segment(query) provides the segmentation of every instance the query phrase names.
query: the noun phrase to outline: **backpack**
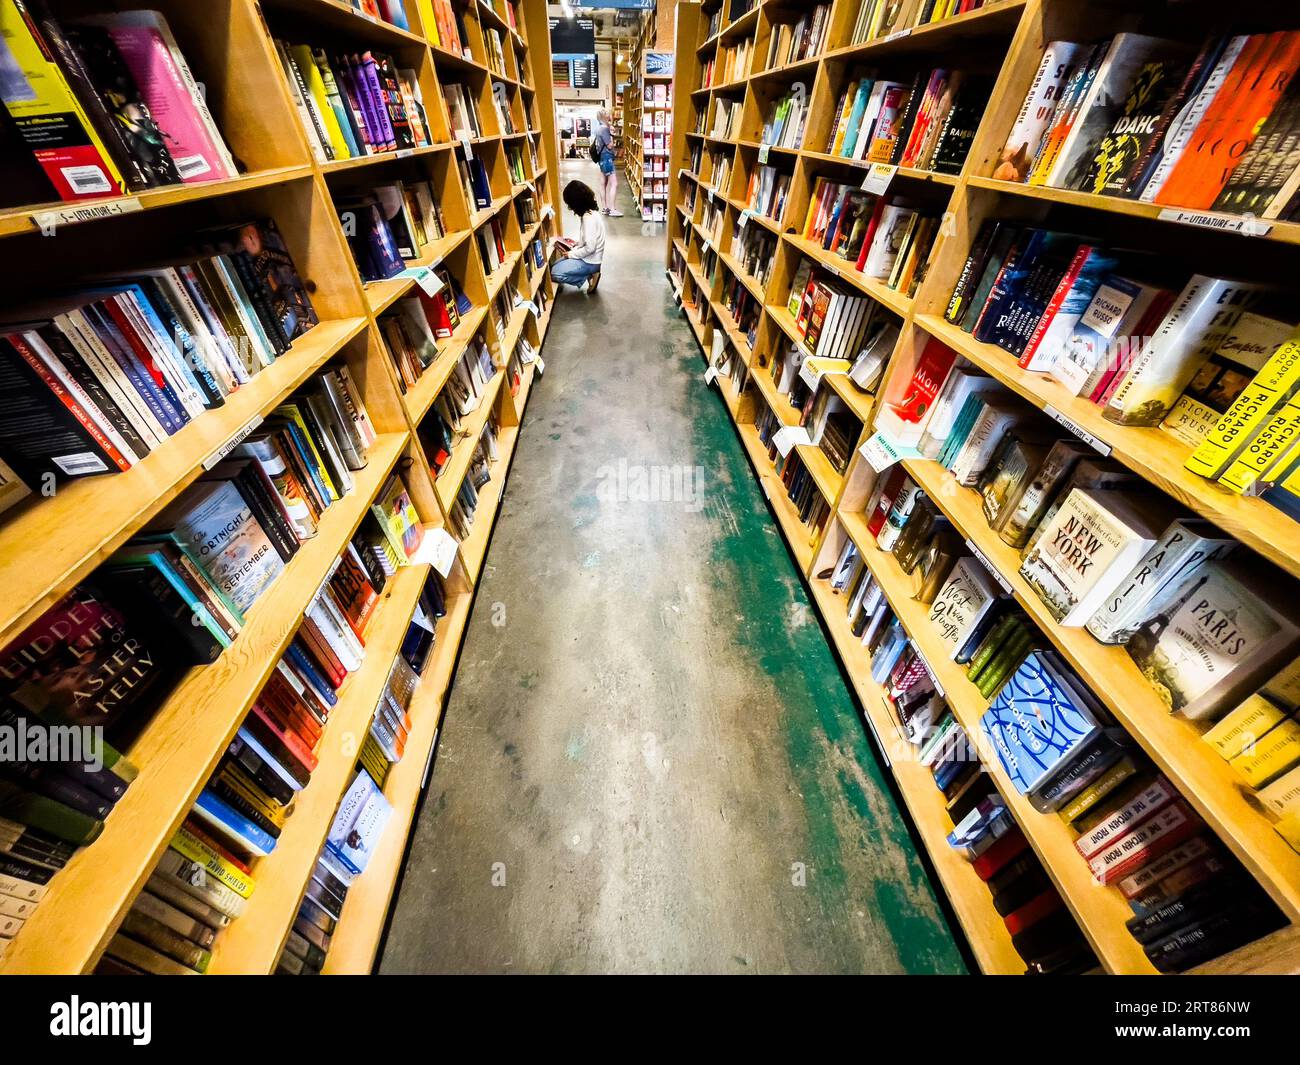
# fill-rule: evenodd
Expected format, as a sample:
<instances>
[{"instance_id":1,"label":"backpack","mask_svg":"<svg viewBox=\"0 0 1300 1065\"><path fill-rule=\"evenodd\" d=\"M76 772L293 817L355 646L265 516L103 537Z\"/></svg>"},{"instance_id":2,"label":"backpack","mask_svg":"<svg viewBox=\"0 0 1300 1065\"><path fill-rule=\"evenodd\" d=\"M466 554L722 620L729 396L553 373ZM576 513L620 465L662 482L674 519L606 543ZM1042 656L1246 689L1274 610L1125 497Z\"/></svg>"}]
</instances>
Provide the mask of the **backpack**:
<instances>
[{"instance_id":1,"label":"backpack","mask_svg":"<svg viewBox=\"0 0 1300 1065\"><path fill-rule=\"evenodd\" d=\"M589 146L589 157L593 163L600 164L603 153L602 150L593 138Z\"/></svg>"}]
</instances>

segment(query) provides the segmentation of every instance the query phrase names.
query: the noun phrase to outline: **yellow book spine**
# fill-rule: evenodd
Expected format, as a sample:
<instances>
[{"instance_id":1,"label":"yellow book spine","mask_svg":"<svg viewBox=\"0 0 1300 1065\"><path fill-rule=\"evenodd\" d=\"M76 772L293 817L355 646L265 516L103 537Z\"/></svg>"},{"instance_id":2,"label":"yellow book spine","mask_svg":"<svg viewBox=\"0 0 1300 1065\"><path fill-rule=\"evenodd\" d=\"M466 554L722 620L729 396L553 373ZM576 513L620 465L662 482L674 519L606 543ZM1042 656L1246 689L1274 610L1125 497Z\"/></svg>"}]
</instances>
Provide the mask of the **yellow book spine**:
<instances>
[{"instance_id":1,"label":"yellow book spine","mask_svg":"<svg viewBox=\"0 0 1300 1065\"><path fill-rule=\"evenodd\" d=\"M1295 397L1268 421L1246 448L1220 477L1219 482L1238 494L1246 491L1286 452L1300 433L1300 397Z\"/></svg>"},{"instance_id":2,"label":"yellow book spine","mask_svg":"<svg viewBox=\"0 0 1300 1065\"><path fill-rule=\"evenodd\" d=\"M290 50L316 106L317 111L330 142L336 161L353 158L338 123L337 117L328 99L323 80L314 60L309 47L304 45L293 45Z\"/></svg>"},{"instance_id":3,"label":"yellow book spine","mask_svg":"<svg viewBox=\"0 0 1300 1065\"><path fill-rule=\"evenodd\" d=\"M1276 351L1187 460L1185 466L1189 471L1210 479L1218 478L1247 445L1273 412L1287 400L1300 386L1300 331L1297 331Z\"/></svg>"},{"instance_id":4,"label":"yellow book spine","mask_svg":"<svg viewBox=\"0 0 1300 1065\"><path fill-rule=\"evenodd\" d=\"M1252 788L1258 789L1267 785L1300 762L1300 723L1288 719L1272 729L1250 749L1230 761Z\"/></svg>"},{"instance_id":5,"label":"yellow book spine","mask_svg":"<svg viewBox=\"0 0 1300 1065\"><path fill-rule=\"evenodd\" d=\"M1253 694L1206 732L1202 738L1214 748L1225 760L1234 758L1255 745L1259 738L1282 721L1285 715L1277 706L1261 695Z\"/></svg>"},{"instance_id":6,"label":"yellow book spine","mask_svg":"<svg viewBox=\"0 0 1300 1065\"><path fill-rule=\"evenodd\" d=\"M241 870L232 867L205 843L182 826L171 841L170 846L188 860L201 864L209 874L244 899L250 897L255 887L255 881Z\"/></svg>"},{"instance_id":7,"label":"yellow book spine","mask_svg":"<svg viewBox=\"0 0 1300 1065\"><path fill-rule=\"evenodd\" d=\"M1277 819L1300 815L1300 767L1291 770L1260 791L1258 797Z\"/></svg>"},{"instance_id":8,"label":"yellow book spine","mask_svg":"<svg viewBox=\"0 0 1300 1065\"><path fill-rule=\"evenodd\" d=\"M848 119L853 109L860 82L855 81L851 84L846 92L844 104L838 119L835 139L830 154L839 155L841 151L847 132Z\"/></svg>"},{"instance_id":9,"label":"yellow book spine","mask_svg":"<svg viewBox=\"0 0 1300 1065\"><path fill-rule=\"evenodd\" d=\"M437 21L433 8L432 0L418 0L418 11L424 35L429 44L435 47L441 47Z\"/></svg>"}]
</instances>

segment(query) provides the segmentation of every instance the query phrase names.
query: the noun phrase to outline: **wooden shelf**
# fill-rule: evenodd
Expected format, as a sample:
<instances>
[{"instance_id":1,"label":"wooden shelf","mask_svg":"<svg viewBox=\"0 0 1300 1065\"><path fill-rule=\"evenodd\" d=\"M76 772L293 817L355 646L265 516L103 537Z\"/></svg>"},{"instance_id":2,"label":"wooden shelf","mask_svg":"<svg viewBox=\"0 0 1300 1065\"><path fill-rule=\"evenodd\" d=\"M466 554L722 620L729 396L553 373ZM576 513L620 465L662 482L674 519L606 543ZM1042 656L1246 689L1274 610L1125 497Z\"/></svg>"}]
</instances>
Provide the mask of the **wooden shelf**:
<instances>
[{"instance_id":1,"label":"wooden shelf","mask_svg":"<svg viewBox=\"0 0 1300 1065\"><path fill-rule=\"evenodd\" d=\"M252 418L269 413L366 326L364 317L322 322L296 341L290 350L228 397L221 407L201 413L127 472L70 481L49 498L35 497L0 523L0 583L6 590L0 610L0 641L7 642L89 574L204 472L202 463L242 430ZM34 566L27 548L40 543L43 557L58 564Z\"/></svg>"},{"instance_id":2,"label":"wooden shelf","mask_svg":"<svg viewBox=\"0 0 1300 1065\"><path fill-rule=\"evenodd\" d=\"M1090 680L1092 688L1110 711L1267 890L1293 921L1300 917L1300 856L1276 833L1267 817L1249 800L1251 791L1237 774L1202 738L1195 724L1169 712L1123 647L1099 644L1084 628L1060 627L1034 591L1019 574L1020 555L988 528L977 492L959 486L951 475L935 462L910 460L904 462L908 473L952 522L957 531L979 550L1012 589L1016 599L1072 667Z\"/></svg>"},{"instance_id":3,"label":"wooden shelf","mask_svg":"<svg viewBox=\"0 0 1300 1065\"><path fill-rule=\"evenodd\" d=\"M461 545L462 556L472 579L477 580L486 558L488 544L494 527L510 464L518 437L518 426L503 426L498 435L499 459L489 467L490 479L479 491L475 516L468 535Z\"/></svg>"},{"instance_id":4,"label":"wooden shelf","mask_svg":"<svg viewBox=\"0 0 1300 1065\"><path fill-rule=\"evenodd\" d=\"M365 737L394 661L398 654L431 567L421 565L402 568L387 582L366 634L365 658L361 668L349 676L330 715L319 748L320 760L307 786L297 795L274 852L258 861L251 872L257 884L244 913L218 936L210 974L268 974L273 972L342 796L355 774L356 746L343 737Z\"/></svg>"},{"instance_id":5,"label":"wooden shelf","mask_svg":"<svg viewBox=\"0 0 1300 1065\"><path fill-rule=\"evenodd\" d=\"M1151 974L1155 971L1138 944L1123 925L1133 914L1117 889L1101 886L1093 879L1088 864L1075 850L1073 831L1054 814L1041 814L1015 791L996 757L983 760L1007 807L1027 837L1105 967L1112 973ZM949 659L945 648L928 622L928 607L911 599L911 577L903 572L893 555L877 548L860 515L841 513L839 517L880 586L885 596L945 694L953 715L974 743L980 741L979 721L989 703L966 677L965 669Z\"/></svg>"},{"instance_id":6,"label":"wooden shelf","mask_svg":"<svg viewBox=\"0 0 1300 1065\"><path fill-rule=\"evenodd\" d=\"M405 449L409 438L403 432L380 436L368 452L368 466L354 474L354 490L324 511L316 537L305 541L274 585L254 605L238 638L212 665L192 669L153 716L127 754L141 772L106 820L103 834L90 846L79 850L52 882L54 887L0 961L0 973L80 973L90 969L189 810L299 626L304 611Z\"/></svg>"},{"instance_id":7,"label":"wooden shelf","mask_svg":"<svg viewBox=\"0 0 1300 1065\"><path fill-rule=\"evenodd\" d=\"M149 211L226 196L310 177L313 172L308 165L280 167L255 171L226 180L195 184L179 184L145 190L126 196L79 201L72 203L60 201L0 209L0 238L38 231L36 218L45 214L82 209L88 212L109 212L109 218L134 210ZM64 226L87 223L65 222Z\"/></svg>"},{"instance_id":8,"label":"wooden shelf","mask_svg":"<svg viewBox=\"0 0 1300 1065\"><path fill-rule=\"evenodd\" d=\"M996 346L981 343L937 315L917 315L915 323L1041 409L1052 408L1110 448L1108 453L1192 510L1209 519L1248 546L1293 575L1300 575L1300 524L1259 498L1239 496L1183 468L1191 448L1157 428L1122 427L1103 418L1101 407L1071 394L1056 382L1021 369L1011 355Z\"/></svg>"},{"instance_id":9,"label":"wooden shelf","mask_svg":"<svg viewBox=\"0 0 1300 1065\"><path fill-rule=\"evenodd\" d=\"M400 276L365 284L365 292L372 314L378 316L394 302L406 294L416 282L411 276ZM440 265L444 259L469 237L470 230L461 230L449 234L424 247L424 252L420 257L407 263L407 269L434 268Z\"/></svg>"},{"instance_id":10,"label":"wooden shelf","mask_svg":"<svg viewBox=\"0 0 1300 1065\"><path fill-rule=\"evenodd\" d=\"M794 556L800 572L806 575L812 564L814 546L809 537L810 530L800 520L786 488L768 456L768 448L759 438L754 424L740 423L737 428L765 495L772 506L783 534Z\"/></svg>"},{"instance_id":11,"label":"wooden shelf","mask_svg":"<svg viewBox=\"0 0 1300 1065\"><path fill-rule=\"evenodd\" d=\"M834 595L826 581L813 579L809 584L878 744L887 761L936 872L981 969L987 974L1014 974L1023 972L1026 965L1015 950L1002 917L995 911L989 887L977 876L971 863L960 856L946 841L952 827L943 794L936 786L932 772L917 760L916 750L901 733L881 687L870 676L871 657L859 638L851 633L847 618L845 597Z\"/></svg>"},{"instance_id":12,"label":"wooden shelf","mask_svg":"<svg viewBox=\"0 0 1300 1065\"><path fill-rule=\"evenodd\" d=\"M418 424L428 412L471 341L481 326L488 312L486 305L473 308L463 319L451 337L444 342L437 356L403 398L404 405L412 422Z\"/></svg>"},{"instance_id":13,"label":"wooden shelf","mask_svg":"<svg viewBox=\"0 0 1300 1065\"><path fill-rule=\"evenodd\" d=\"M364 873L350 887L322 970L327 974L366 974L371 971L401 867L407 841L439 729L446 696L473 598L469 593L448 599L446 616L439 622L434 652L411 702L410 714L413 725L403 759L391 769L383 791L395 810Z\"/></svg>"}]
</instances>

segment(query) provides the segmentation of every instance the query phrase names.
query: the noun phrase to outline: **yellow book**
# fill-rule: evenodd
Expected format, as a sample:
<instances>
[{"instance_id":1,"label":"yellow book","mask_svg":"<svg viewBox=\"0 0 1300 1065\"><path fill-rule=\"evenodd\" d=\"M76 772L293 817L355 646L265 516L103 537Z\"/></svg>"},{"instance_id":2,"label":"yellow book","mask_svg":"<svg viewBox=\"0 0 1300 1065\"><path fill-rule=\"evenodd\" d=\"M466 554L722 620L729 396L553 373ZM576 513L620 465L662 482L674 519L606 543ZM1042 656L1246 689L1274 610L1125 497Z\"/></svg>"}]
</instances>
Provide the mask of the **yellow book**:
<instances>
[{"instance_id":1,"label":"yellow book","mask_svg":"<svg viewBox=\"0 0 1300 1065\"><path fill-rule=\"evenodd\" d=\"M235 765L225 765L218 776L229 788L247 801L251 806L275 825L282 828L287 818L287 808L269 800L262 794L260 789L245 776Z\"/></svg>"},{"instance_id":2,"label":"yellow book","mask_svg":"<svg viewBox=\"0 0 1300 1065\"><path fill-rule=\"evenodd\" d=\"M836 135L829 154L839 155L846 136L849 117L853 109L859 87L860 81L855 80L849 86L844 98L844 102L837 122Z\"/></svg>"},{"instance_id":3,"label":"yellow book","mask_svg":"<svg viewBox=\"0 0 1300 1065\"><path fill-rule=\"evenodd\" d=\"M1259 791L1258 796L1273 816L1279 819L1300 814L1300 766L1287 772L1272 783Z\"/></svg>"},{"instance_id":4,"label":"yellow book","mask_svg":"<svg viewBox=\"0 0 1300 1065\"><path fill-rule=\"evenodd\" d=\"M1184 467L1203 477L1216 480L1249 444L1271 415L1286 403L1300 388L1300 329L1276 351L1188 459Z\"/></svg>"},{"instance_id":5,"label":"yellow book","mask_svg":"<svg viewBox=\"0 0 1300 1065\"><path fill-rule=\"evenodd\" d=\"M1137 773L1137 765L1132 758L1125 756L1108 769L1083 791L1067 802L1058 812L1062 820L1068 823L1078 820L1091 808L1125 782Z\"/></svg>"},{"instance_id":6,"label":"yellow book","mask_svg":"<svg viewBox=\"0 0 1300 1065\"><path fill-rule=\"evenodd\" d=\"M315 109L328 138L336 160L353 158L339 125L337 117L327 95L324 82L313 58L310 47L303 45L291 45L290 50L292 57L315 104Z\"/></svg>"},{"instance_id":7,"label":"yellow book","mask_svg":"<svg viewBox=\"0 0 1300 1065\"><path fill-rule=\"evenodd\" d=\"M437 20L433 8L433 0L417 0L417 7L423 32L428 43L435 47L441 47Z\"/></svg>"},{"instance_id":8,"label":"yellow book","mask_svg":"<svg viewBox=\"0 0 1300 1065\"><path fill-rule=\"evenodd\" d=\"M1300 813L1293 813L1279 822L1274 826L1276 830L1296 852L1300 853Z\"/></svg>"},{"instance_id":9,"label":"yellow book","mask_svg":"<svg viewBox=\"0 0 1300 1065\"><path fill-rule=\"evenodd\" d=\"M1229 761L1240 772L1250 786L1257 789L1264 787L1300 763L1300 723L1287 719L1265 734L1254 746L1253 750L1248 750Z\"/></svg>"},{"instance_id":10,"label":"yellow book","mask_svg":"<svg viewBox=\"0 0 1300 1065\"><path fill-rule=\"evenodd\" d=\"M1300 396L1296 396L1266 422L1264 426L1219 478L1219 482L1235 493L1244 493L1285 454L1300 435Z\"/></svg>"},{"instance_id":11,"label":"yellow book","mask_svg":"<svg viewBox=\"0 0 1300 1065\"><path fill-rule=\"evenodd\" d=\"M1234 758L1256 744L1260 738L1284 719L1285 713L1268 699L1258 694L1253 694L1206 732L1202 738L1208 743L1226 760Z\"/></svg>"},{"instance_id":12,"label":"yellow book","mask_svg":"<svg viewBox=\"0 0 1300 1065\"><path fill-rule=\"evenodd\" d=\"M228 864L226 860L182 825L169 845L185 858L203 866L208 874L243 898L250 897L255 887L253 878L239 869Z\"/></svg>"},{"instance_id":13,"label":"yellow book","mask_svg":"<svg viewBox=\"0 0 1300 1065\"><path fill-rule=\"evenodd\" d=\"M5 77L0 80L0 96L18 131L34 157L63 200L120 195L126 191L123 177L59 65L55 62L52 47L36 27L36 21L18 0L0 0L0 41L8 57Z\"/></svg>"}]
</instances>

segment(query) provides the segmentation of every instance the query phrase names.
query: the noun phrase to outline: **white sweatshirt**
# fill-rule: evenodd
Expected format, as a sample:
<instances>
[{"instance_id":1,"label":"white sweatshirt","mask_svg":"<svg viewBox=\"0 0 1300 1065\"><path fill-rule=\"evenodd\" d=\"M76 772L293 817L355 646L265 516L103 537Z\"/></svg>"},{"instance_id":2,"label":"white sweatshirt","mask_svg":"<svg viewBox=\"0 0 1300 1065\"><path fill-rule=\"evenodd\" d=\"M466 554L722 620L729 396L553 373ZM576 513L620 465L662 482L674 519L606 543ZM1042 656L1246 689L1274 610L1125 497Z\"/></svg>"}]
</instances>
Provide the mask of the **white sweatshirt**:
<instances>
[{"instance_id":1,"label":"white sweatshirt","mask_svg":"<svg viewBox=\"0 0 1300 1065\"><path fill-rule=\"evenodd\" d=\"M569 258L580 259L592 265L601 265L606 242L606 234L602 216L595 210L588 212L579 219L580 227L578 242L568 253Z\"/></svg>"}]
</instances>

